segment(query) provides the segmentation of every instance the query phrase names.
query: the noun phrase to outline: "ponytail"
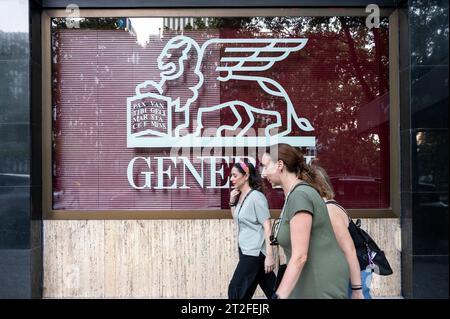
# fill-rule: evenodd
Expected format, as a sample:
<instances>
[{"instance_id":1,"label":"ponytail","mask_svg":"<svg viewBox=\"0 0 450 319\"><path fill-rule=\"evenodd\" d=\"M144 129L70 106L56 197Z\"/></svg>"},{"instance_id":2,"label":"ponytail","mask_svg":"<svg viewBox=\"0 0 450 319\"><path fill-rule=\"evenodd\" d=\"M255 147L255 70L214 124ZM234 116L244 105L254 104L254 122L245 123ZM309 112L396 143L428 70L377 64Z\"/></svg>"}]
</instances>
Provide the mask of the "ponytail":
<instances>
[{"instance_id":1,"label":"ponytail","mask_svg":"<svg viewBox=\"0 0 450 319\"><path fill-rule=\"evenodd\" d=\"M315 164L311 165L306 163L303 154L299 149L287 144L282 143L270 147L266 152L271 158L274 161L282 160L288 172L294 173L300 179L306 182L318 191L321 196L331 200L334 196L334 193L330 182L325 170Z\"/></svg>"},{"instance_id":2,"label":"ponytail","mask_svg":"<svg viewBox=\"0 0 450 319\"><path fill-rule=\"evenodd\" d=\"M311 165L306 164L303 170L300 178L307 182L312 186L319 192L320 196L329 200L334 199L335 194L329 178L325 170L321 167L315 164Z\"/></svg>"},{"instance_id":3,"label":"ponytail","mask_svg":"<svg viewBox=\"0 0 450 319\"><path fill-rule=\"evenodd\" d=\"M300 167L299 175L298 177L306 182L312 186L320 193L321 193L319 184L317 180L317 176L316 172L310 165L303 162L299 165Z\"/></svg>"}]
</instances>

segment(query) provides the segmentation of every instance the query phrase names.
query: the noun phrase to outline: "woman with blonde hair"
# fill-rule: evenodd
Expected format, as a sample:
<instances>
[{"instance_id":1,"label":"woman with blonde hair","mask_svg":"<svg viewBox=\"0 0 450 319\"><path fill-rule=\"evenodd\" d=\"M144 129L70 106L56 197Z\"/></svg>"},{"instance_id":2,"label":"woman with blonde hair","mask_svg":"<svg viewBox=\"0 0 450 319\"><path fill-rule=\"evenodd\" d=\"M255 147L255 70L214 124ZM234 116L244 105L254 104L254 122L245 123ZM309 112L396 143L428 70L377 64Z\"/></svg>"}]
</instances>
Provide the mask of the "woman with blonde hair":
<instances>
[{"instance_id":1,"label":"woman with blonde hair","mask_svg":"<svg viewBox=\"0 0 450 319\"><path fill-rule=\"evenodd\" d=\"M334 191L326 171L315 163L311 167L314 172L315 179L311 182L320 193L326 204L336 238L340 246L343 251L349 266L350 273L349 296L353 299L371 299L370 291L369 287L371 279L372 270L361 270L357 256L355 246L349 230L350 217L344 208L334 200Z\"/></svg>"}]
</instances>

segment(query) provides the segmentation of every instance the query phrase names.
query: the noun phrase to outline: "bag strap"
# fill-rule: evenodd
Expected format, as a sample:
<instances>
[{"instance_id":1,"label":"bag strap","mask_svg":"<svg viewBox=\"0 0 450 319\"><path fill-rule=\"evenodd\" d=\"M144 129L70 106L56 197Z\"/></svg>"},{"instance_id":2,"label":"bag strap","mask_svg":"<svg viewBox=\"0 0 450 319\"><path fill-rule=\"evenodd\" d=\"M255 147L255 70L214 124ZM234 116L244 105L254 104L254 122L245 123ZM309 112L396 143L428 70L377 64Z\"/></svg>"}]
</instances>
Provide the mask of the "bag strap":
<instances>
[{"instance_id":1,"label":"bag strap","mask_svg":"<svg viewBox=\"0 0 450 319\"><path fill-rule=\"evenodd\" d=\"M281 263L281 256L280 251L280 247L279 244L277 248L278 260L278 269L280 269Z\"/></svg>"},{"instance_id":2,"label":"bag strap","mask_svg":"<svg viewBox=\"0 0 450 319\"><path fill-rule=\"evenodd\" d=\"M337 201L333 200L328 200L324 203L326 203L326 205L331 204L336 206L342 210L347 216L349 220L349 222L352 222L352 219L344 207L341 206Z\"/></svg>"},{"instance_id":3,"label":"bag strap","mask_svg":"<svg viewBox=\"0 0 450 319\"><path fill-rule=\"evenodd\" d=\"M241 210L245 201L253 191L255 189L251 189L246 195L243 200L240 204L239 210L238 211L236 215L238 219L240 211Z\"/></svg>"},{"instance_id":4,"label":"bag strap","mask_svg":"<svg viewBox=\"0 0 450 319\"><path fill-rule=\"evenodd\" d=\"M236 213L236 217L237 223L238 231L240 231L239 222L239 215L245 201L249 196L254 189L251 189L246 195L243 199L241 203L240 204L239 209ZM238 245L239 247L239 242Z\"/></svg>"}]
</instances>

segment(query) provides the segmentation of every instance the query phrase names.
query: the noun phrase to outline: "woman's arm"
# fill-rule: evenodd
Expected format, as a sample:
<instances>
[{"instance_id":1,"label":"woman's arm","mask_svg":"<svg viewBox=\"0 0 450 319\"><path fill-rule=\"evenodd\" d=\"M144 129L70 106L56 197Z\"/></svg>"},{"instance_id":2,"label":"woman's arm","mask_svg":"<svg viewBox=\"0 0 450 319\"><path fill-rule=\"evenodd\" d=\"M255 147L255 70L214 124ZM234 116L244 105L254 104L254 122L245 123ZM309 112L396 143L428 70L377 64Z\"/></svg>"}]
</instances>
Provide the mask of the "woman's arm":
<instances>
[{"instance_id":1,"label":"woman's arm","mask_svg":"<svg viewBox=\"0 0 450 319\"><path fill-rule=\"evenodd\" d=\"M338 243L344 253L346 259L349 266L350 272L350 281L352 286L361 286L361 277L359 261L358 261L354 244L350 234L348 230L348 226L347 222L348 218L345 212L335 205L330 205L330 203L327 207L334 233ZM352 299L363 299L362 290L354 290L352 293Z\"/></svg>"},{"instance_id":2,"label":"woman's arm","mask_svg":"<svg viewBox=\"0 0 450 319\"><path fill-rule=\"evenodd\" d=\"M265 239L266 252L265 265L265 272L268 273L272 271L274 269L275 263L273 252L273 246L270 245L271 225L271 220L269 217L263 224Z\"/></svg>"},{"instance_id":3,"label":"woman's arm","mask_svg":"<svg viewBox=\"0 0 450 319\"><path fill-rule=\"evenodd\" d=\"M292 254L284 275L276 294L282 299L288 298L295 286L301 274L301 272L307 260L309 243L312 226L312 215L309 213L300 211L294 215L290 222L290 231Z\"/></svg>"}]
</instances>

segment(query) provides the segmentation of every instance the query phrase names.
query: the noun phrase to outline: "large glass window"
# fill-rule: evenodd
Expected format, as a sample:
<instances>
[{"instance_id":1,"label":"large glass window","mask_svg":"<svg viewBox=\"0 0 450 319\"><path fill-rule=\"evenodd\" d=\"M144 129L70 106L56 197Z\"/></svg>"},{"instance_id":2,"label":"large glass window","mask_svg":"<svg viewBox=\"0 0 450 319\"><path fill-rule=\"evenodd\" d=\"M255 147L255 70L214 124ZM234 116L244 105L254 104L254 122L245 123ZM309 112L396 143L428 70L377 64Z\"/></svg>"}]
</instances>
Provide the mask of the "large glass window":
<instances>
[{"instance_id":1,"label":"large glass window","mask_svg":"<svg viewBox=\"0 0 450 319\"><path fill-rule=\"evenodd\" d=\"M52 78L52 188L52 210L219 210L228 208L230 167L238 158L248 156L257 164L261 149L275 141L290 143L302 149L309 160L313 159L326 169L334 186L337 199L347 208L368 208L381 209L390 207L389 66L388 18L382 18L379 28L367 28L364 17L326 16L322 17L174 18L82 18L75 21L62 18L51 18ZM272 209L281 209L283 199L281 191L268 186L266 194Z\"/></svg>"}]
</instances>

